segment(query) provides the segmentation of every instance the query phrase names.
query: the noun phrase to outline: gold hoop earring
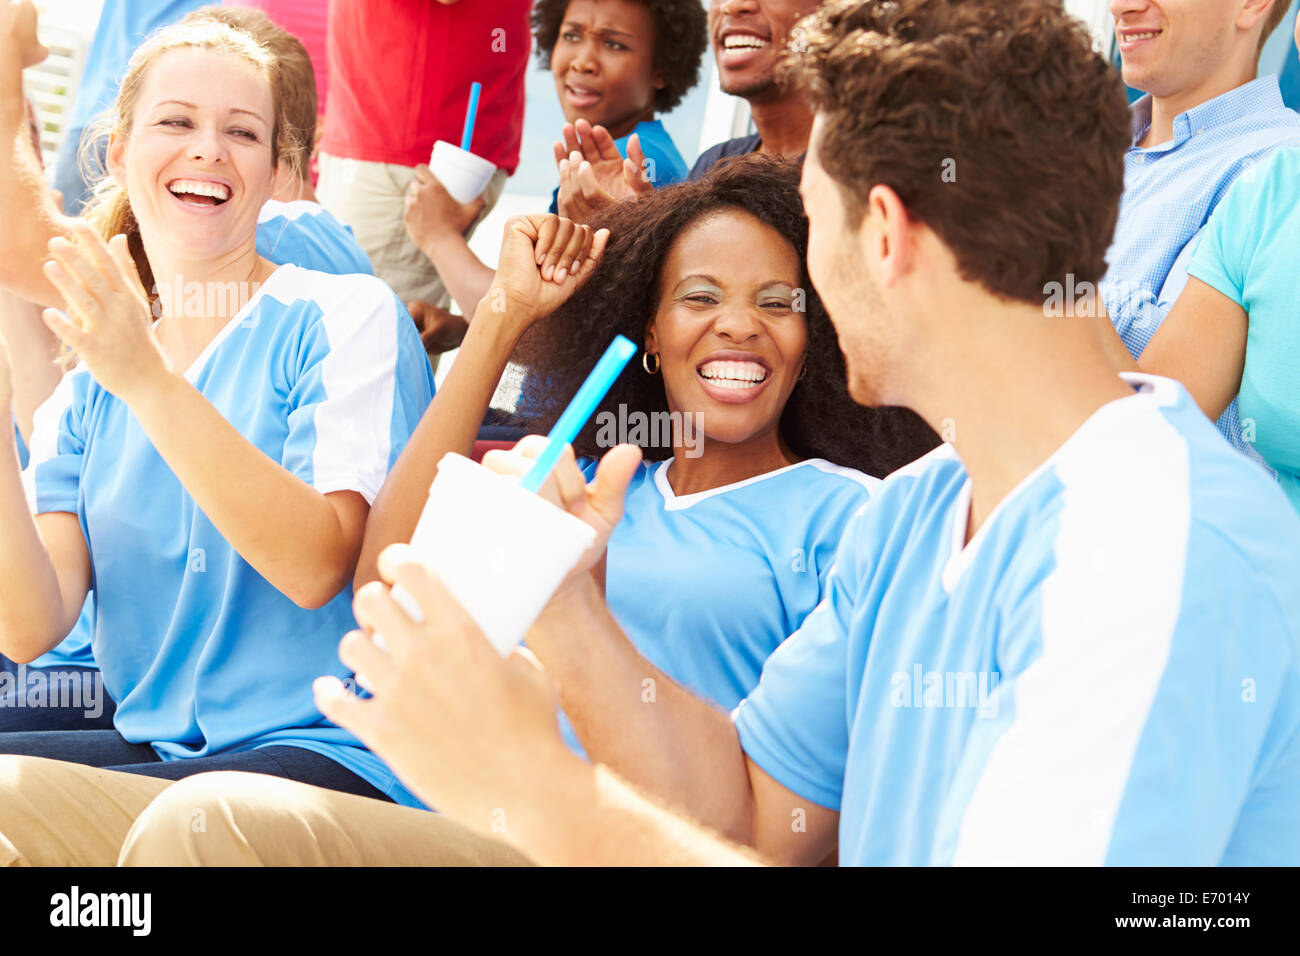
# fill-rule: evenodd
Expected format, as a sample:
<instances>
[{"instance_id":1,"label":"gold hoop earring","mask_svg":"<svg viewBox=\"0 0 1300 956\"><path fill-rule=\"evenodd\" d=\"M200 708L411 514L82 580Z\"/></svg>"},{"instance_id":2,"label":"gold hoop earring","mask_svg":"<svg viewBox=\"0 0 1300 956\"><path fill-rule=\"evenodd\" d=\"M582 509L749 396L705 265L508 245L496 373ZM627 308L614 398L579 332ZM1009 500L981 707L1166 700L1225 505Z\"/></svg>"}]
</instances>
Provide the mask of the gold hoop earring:
<instances>
[{"instance_id":1,"label":"gold hoop earring","mask_svg":"<svg viewBox=\"0 0 1300 956\"><path fill-rule=\"evenodd\" d=\"M647 351L643 353L642 364L644 369L648 375L655 375L660 371L661 363L658 353L651 353ZM649 360L654 357L654 366L652 370Z\"/></svg>"}]
</instances>

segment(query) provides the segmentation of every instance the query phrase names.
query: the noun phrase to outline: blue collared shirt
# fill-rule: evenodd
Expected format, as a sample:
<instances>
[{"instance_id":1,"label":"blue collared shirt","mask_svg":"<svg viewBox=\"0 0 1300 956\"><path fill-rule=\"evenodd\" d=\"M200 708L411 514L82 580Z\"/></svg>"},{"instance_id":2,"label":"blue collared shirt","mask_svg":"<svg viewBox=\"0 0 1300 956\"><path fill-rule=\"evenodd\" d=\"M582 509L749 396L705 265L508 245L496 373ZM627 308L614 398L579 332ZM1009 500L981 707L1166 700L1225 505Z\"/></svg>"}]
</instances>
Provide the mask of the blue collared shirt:
<instances>
[{"instance_id":1,"label":"blue collared shirt","mask_svg":"<svg viewBox=\"0 0 1300 956\"><path fill-rule=\"evenodd\" d=\"M1175 117L1172 140L1146 149L1138 145L1151 127L1151 96L1144 96L1133 105L1133 143L1125 159L1125 185L1114 240L1107 254L1109 271L1099 288L1119 336L1135 359L1145 349L1186 283L1192 243L1231 184L1281 145L1300 145L1300 115L1284 105L1276 75L1266 75L1205 102ZM1241 450L1253 451L1243 437L1235 400L1218 423L1221 431Z\"/></svg>"}]
</instances>

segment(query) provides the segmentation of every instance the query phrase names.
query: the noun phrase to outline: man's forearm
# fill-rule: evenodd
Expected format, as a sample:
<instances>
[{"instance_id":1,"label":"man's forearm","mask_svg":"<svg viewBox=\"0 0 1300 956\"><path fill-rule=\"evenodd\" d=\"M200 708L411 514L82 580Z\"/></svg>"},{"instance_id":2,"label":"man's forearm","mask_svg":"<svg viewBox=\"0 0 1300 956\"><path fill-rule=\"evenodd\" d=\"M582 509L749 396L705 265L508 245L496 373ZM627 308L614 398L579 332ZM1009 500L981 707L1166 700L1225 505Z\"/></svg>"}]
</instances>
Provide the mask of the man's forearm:
<instances>
[{"instance_id":1,"label":"man's forearm","mask_svg":"<svg viewBox=\"0 0 1300 956\"><path fill-rule=\"evenodd\" d=\"M538 864L557 866L750 866L762 863L758 857L661 804L603 766L591 766L566 753L539 768L540 778L514 814L506 807L505 837Z\"/></svg>"},{"instance_id":2,"label":"man's forearm","mask_svg":"<svg viewBox=\"0 0 1300 956\"><path fill-rule=\"evenodd\" d=\"M465 316L472 317L490 289L495 273L478 259L463 236L452 233L428 243L422 250L433 263L442 281Z\"/></svg>"},{"instance_id":3,"label":"man's forearm","mask_svg":"<svg viewBox=\"0 0 1300 956\"><path fill-rule=\"evenodd\" d=\"M58 363L59 346L56 338L42 320L39 307L5 290L0 288L0 337L7 346L10 359L14 393L12 401L13 414L24 441L30 445L34 412L53 392L63 375Z\"/></svg>"},{"instance_id":4,"label":"man's forearm","mask_svg":"<svg viewBox=\"0 0 1300 956\"><path fill-rule=\"evenodd\" d=\"M41 268L49 239L57 235L67 235L66 220L56 208L28 134L22 84L22 53L13 39L0 36L0 208L5 214L4 228L0 230L0 283L22 297L45 306L63 307L63 301L45 277Z\"/></svg>"},{"instance_id":5,"label":"man's forearm","mask_svg":"<svg viewBox=\"0 0 1300 956\"><path fill-rule=\"evenodd\" d=\"M740 842L751 840L753 795L744 755L728 715L686 691L641 656L610 614L594 581L588 578L572 584L550 604L528 635L528 645L560 688L561 703L591 761L607 765L635 785L685 810L694 818Z\"/></svg>"}]
</instances>

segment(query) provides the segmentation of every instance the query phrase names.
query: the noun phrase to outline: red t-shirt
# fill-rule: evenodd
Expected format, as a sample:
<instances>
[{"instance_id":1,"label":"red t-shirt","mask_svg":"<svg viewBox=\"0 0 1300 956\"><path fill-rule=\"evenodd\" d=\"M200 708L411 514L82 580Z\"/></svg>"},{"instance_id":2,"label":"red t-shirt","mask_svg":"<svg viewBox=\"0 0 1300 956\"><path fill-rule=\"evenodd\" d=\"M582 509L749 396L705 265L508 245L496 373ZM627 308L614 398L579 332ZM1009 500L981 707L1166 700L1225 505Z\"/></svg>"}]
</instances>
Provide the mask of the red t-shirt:
<instances>
[{"instance_id":1,"label":"red t-shirt","mask_svg":"<svg viewBox=\"0 0 1300 956\"><path fill-rule=\"evenodd\" d=\"M472 81L483 85L471 151L513 174L518 164L524 112L526 73L531 45L529 14L531 0L461 0L448 6L433 0L330 0L327 48L331 83L321 150L337 157L410 166L428 162L434 141L441 139L459 145Z\"/></svg>"},{"instance_id":2,"label":"red t-shirt","mask_svg":"<svg viewBox=\"0 0 1300 956\"><path fill-rule=\"evenodd\" d=\"M320 0L223 0L223 6L241 6L257 8L266 13L278 26L297 37L303 44L307 51L313 67L317 89L318 107L324 108L328 101L329 72L326 57L327 13Z\"/></svg>"}]
</instances>

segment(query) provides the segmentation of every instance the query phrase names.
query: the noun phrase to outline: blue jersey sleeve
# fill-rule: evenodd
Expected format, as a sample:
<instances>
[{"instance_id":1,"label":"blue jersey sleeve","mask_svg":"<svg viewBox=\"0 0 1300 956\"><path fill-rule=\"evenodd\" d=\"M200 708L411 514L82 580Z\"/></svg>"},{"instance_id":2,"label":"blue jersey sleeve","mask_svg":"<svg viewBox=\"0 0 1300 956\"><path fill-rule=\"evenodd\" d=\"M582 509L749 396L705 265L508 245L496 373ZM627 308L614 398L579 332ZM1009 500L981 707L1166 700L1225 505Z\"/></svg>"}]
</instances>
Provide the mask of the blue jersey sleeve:
<instances>
[{"instance_id":1,"label":"blue jersey sleeve","mask_svg":"<svg viewBox=\"0 0 1300 956\"><path fill-rule=\"evenodd\" d=\"M305 331L299 368L289 396L289 432L281 465L321 492L356 491L371 503L433 397L434 385L431 368L410 315L387 286L370 277L348 277L347 294L325 306L322 317Z\"/></svg>"},{"instance_id":2,"label":"blue jersey sleeve","mask_svg":"<svg viewBox=\"0 0 1300 956\"><path fill-rule=\"evenodd\" d=\"M855 595L861 584L856 553L856 519L845 536L829 574L824 598L795 634L786 639L765 662L758 686L735 710L733 718L744 752L768 774L792 792L836 811L840 806L849 741L847 702L849 632L854 623Z\"/></svg>"}]
</instances>

